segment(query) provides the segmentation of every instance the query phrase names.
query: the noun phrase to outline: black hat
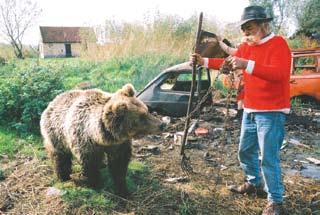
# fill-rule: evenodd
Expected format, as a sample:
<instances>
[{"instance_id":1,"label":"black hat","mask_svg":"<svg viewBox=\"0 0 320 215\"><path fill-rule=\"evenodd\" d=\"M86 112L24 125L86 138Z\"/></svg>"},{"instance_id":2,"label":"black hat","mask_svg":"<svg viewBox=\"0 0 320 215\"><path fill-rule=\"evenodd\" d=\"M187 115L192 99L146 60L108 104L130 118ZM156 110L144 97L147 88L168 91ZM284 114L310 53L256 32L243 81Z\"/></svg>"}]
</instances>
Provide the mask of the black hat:
<instances>
[{"instance_id":1,"label":"black hat","mask_svg":"<svg viewBox=\"0 0 320 215\"><path fill-rule=\"evenodd\" d=\"M263 7L259 6L249 6L245 8L244 7L243 15L242 13L241 19L239 25L241 26L246 23L250 21L255 20L267 22L271 21L273 19L272 17L268 17L266 11Z\"/></svg>"}]
</instances>

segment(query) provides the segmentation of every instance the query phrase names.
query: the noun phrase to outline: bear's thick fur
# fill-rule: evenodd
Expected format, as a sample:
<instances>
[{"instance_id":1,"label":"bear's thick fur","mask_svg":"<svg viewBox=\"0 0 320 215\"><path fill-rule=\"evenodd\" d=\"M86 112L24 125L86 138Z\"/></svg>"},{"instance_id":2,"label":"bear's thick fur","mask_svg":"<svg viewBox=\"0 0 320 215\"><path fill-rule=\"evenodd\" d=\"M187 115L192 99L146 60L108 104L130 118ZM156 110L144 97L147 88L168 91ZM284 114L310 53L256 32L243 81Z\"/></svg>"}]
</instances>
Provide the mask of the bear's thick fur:
<instances>
[{"instance_id":1,"label":"bear's thick fur","mask_svg":"<svg viewBox=\"0 0 320 215\"><path fill-rule=\"evenodd\" d=\"M108 157L108 164L117 193L122 196L127 196L127 189L125 180L129 161L131 156L131 139L141 137L145 135L160 132L163 128L163 123L158 119L150 114L146 106L139 99L134 96L134 89L132 85L128 84L113 94L107 93L97 89L85 90L72 90L59 95L51 102L43 113L40 120L41 132L44 139L46 149L52 161L58 178L63 181L70 179L72 160L73 154L82 165L82 173L88 180L89 185L93 186L97 186L100 182L99 168L106 152Z\"/></svg>"}]
</instances>

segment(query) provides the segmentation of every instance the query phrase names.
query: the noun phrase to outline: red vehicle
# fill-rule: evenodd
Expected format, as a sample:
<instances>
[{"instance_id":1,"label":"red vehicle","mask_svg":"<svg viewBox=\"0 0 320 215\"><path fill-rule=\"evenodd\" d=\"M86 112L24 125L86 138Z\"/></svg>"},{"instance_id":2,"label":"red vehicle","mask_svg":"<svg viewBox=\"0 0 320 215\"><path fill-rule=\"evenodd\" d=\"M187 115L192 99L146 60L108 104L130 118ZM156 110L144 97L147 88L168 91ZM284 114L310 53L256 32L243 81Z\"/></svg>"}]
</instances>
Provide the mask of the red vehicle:
<instances>
[{"instance_id":1,"label":"red vehicle","mask_svg":"<svg viewBox=\"0 0 320 215\"><path fill-rule=\"evenodd\" d=\"M320 46L319 48L307 49L300 49L292 50L292 58L293 56L292 65L292 74L290 80L290 93L291 97L299 96L303 95L310 96L314 98L318 101L320 101Z\"/></svg>"}]
</instances>

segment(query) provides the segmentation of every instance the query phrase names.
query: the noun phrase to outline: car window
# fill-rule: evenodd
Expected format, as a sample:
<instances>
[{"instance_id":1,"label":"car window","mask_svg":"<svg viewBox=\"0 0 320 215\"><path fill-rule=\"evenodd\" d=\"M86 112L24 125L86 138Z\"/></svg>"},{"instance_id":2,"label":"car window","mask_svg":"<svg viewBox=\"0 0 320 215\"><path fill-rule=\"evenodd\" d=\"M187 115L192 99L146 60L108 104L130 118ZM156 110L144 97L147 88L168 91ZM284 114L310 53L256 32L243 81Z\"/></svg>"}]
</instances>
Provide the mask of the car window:
<instances>
[{"instance_id":1,"label":"car window","mask_svg":"<svg viewBox=\"0 0 320 215\"><path fill-rule=\"evenodd\" d=\"M174 74L170 74L167 79L163 81L164 82L160 85L160 89L166 91L179 91L190 92L191 85L192 79L192 75L191 71L186 73ZM207 72L202 72L202 76L201 80L206 82L207 84L208 80L208 77L206 73Z\"/></svg>"},{"instance_id":2,"label":"car window","mask_svg":"<svg viewBox=\"0 0 320 215\"><path fill-rule=\"evenodd\" d=\"M298 74L305 69L315 70L316 64L316 58L313 56L304 56L300 57L295 57L294 60L294 73Z\"/></svg>"},{"instance_id":3,"label":"car window","mask_svg":"<svg viewBox=\"0 0 320 215\"><path fill-rule=\"evenodd\" d=\"M177 81L192 81L192 73L183 73L185 74L180 74L177 79ZM202 71L201 78L201 80L208 80L208 77L205 71Z\"/></svg>"},{"instance_id":4,"label":"car window","mask_svg":"<svg viewBox=\"0 0 320 215\"><path fill-rule=\"evenodd\" d=\"M293 62L292 70L292 74L304 74L309 73L320 72L320 49L314 48L312 49L311 49L292 50Z\"/></svg>"},{"instance_id":5,"label":"car window","mask_svg":"<svg viewBox=\"0 0 320 215\"><path fill-rule=\"evenodd\" d=\"M172 90L177 80L177 76L176 76L172 74L173 75L171 75L161 84L160 89L163 90Z\"/></svg>"},{"instance_id":6,"label":"car window","mask_svg":"<svg viewBox=\"0 0 320 215\"><path fill-rule=\"evenodd\" d=\"M186 74L180 74L177 79L177 81L192 81L192 74L190 73Z\"/></svg>"}]
</instances>

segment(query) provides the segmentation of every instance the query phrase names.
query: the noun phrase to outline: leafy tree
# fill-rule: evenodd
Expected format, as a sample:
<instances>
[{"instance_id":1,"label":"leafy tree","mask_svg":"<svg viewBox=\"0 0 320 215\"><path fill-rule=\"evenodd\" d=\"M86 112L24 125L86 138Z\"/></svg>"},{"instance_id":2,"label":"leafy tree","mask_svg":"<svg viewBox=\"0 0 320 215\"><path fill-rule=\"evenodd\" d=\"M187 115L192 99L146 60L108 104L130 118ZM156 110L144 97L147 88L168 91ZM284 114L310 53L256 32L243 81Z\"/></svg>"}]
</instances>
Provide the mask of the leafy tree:
<instances>
[{"instance_id":1,"label":"leafy tree","mask_svg":"<svg viewBox=\"0 0 320 215\"><path fill-rule=\"evenodd\" d=\"M301 12L297 14L298 28L298 32L307 35L307 36L318 37L320 38L320 0L308 0L305 5L303 9L304 10L300 10Z\"/></svg>"},{"instance_id":2,"label":"leafy tree","mask_svg":"<svg viewBox=\"0 0 320 215\"><path fill-rule=\"evenodd\" d=\"M277 0L249 0L250 4L252 5L256 5L263 6L267 11L274 19L273 20L273 27L275 32L277 33L281 33L286 34L287 32L288 26L290 23L295 17L296 6L301 4L301 2L297 1Z\"/></svg>"},{"instance_id":3,"label":"leafy tree","mask_svg":"<svg viewBox=\"0 0 320 215\"><path fill-rule=\"evenodd\" d=\"M0 32L4 38L6 40L10 43L14 50L15 56L21 59L24 59L22 41L25 33L28 28L32 25L41 12L41 9L39 9L37 3L30 0L0 0Z\"/></svg>"}]
</instances>

